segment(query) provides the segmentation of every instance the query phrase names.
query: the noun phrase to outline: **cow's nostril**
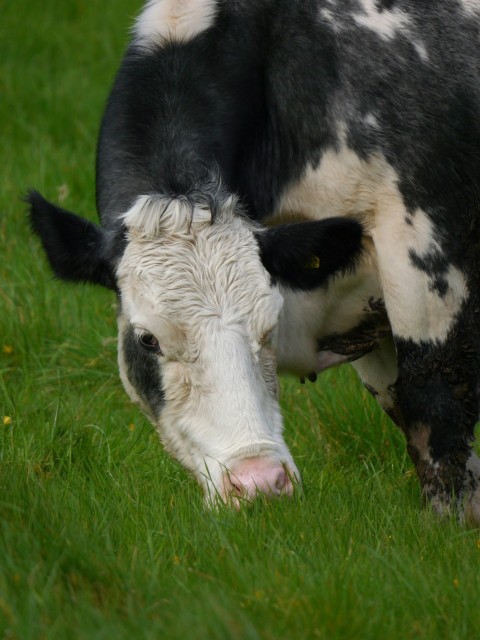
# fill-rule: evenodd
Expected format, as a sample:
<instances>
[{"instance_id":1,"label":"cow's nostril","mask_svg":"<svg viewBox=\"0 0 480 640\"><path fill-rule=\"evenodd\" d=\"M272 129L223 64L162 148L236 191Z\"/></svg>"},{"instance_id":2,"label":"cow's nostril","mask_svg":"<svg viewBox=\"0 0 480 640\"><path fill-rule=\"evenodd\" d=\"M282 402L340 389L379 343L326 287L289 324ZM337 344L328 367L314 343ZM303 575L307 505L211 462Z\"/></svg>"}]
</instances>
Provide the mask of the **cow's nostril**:
<instances>
[{"instance_id":1,"label":"cow's nostril","mask_svg":"<svg viewBox=\"0 0 480 640\"><path fill-rule=\"evenodd\" d=\"M275 488L279 490L281 490L285 488L287 475L284 469L282 469L279 473L277 479L275 483Z\"/></svg>"}]
</instances>

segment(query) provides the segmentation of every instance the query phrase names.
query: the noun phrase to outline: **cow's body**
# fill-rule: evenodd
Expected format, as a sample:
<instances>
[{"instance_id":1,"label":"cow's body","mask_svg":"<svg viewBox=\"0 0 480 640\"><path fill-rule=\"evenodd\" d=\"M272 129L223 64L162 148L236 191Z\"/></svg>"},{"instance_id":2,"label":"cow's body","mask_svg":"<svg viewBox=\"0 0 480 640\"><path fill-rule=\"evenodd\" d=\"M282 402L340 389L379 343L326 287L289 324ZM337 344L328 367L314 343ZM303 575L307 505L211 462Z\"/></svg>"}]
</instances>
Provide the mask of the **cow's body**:
<instances>
[{"instance_id":1,"label":"cow's body","mask_svg":"<svg viewBox=\"0 0 480 640\"><path fill-rule=\"evenodd\" d=\"M471 449L478 412L480 383L479 293L480 153L480 0L455 0L421 3L410 0L222 0L150 1L141 16L110 97L101 130L98 159L98 206L104 230L102 255L111 275L75 275L119 288L123 311L120 317L120 366L126 387L157 422L166 409L189 401L169 398L168 374L134 355L132 326L158 322L147 307L152 304L142 274L156 277L155 305L176 310L174 323L157 329L170 336L191 313L173 299L168 252L181 234L184 242L194 242L178 221L190 207L195 238L203 237L202 225L220 212L211 227L236 229L237 245L225 239L223 262L238 260L259 300L267 300L269 285L256 266L251 226L240 220L229 194L240 196L249 219L320 221L332 215L360 221L366 234L362 256L355 267L319 286L308 269L297 277L276 264L278 253L286 250L288 238L275 245L260 242L262 261L280 287L285 300L272 341L280 367L303 376L352 359L364 383L403 430L424 491L441 513L455 501L474 522L480 522L480 463ZM266 387L261 393L247 387L219 407L220 415L228 416L234 407L251 432L265 422L276 423L275 434L281 430L276 408L269 399L272 363L259 368ZM188 252L180 270L195 272L185 285L190 302L210 279L202 269L209 259L204 252L196 263ZM199 464L187 436L177 430L164 436L170 449L198 475ZM252 326L264 315L265 331L272 329L278 302L271 299L261 311L250 301L243 310ZM227 458L218 453L219 465L229 466L230 460L264 455L258 433ZM243 358L226 344L217 348L238 367ZM282 443L274 453L295 474L294 464ZM213 297L192 302L197 314L211 303ZM253 420L252 391L263 415ZM194 350L184 337L180 341L192 362ZM262 328L248 330L258 338ZM170 359L182 360L177 349ZM219 379L210 388L222 389ZM215 438L204 429L203 438ZM340 267L352 265L347 257Z\"/></svg>"}]
</instances>

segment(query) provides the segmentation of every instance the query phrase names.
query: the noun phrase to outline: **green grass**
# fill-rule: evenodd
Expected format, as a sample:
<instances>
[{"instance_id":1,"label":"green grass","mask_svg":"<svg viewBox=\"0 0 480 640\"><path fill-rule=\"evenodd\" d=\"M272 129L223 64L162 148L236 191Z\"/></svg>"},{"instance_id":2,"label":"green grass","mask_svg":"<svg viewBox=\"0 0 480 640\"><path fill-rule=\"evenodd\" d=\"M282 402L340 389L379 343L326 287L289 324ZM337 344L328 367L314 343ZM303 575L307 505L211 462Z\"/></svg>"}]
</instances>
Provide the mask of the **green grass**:
<instances>
[{"instance_id":1,"label":"green grass","mask_svg":"<svg viewBox=\"0 0 480 640\"><path fill-rule=\"evenodd\" d=\"M30 185L81 214L94 218L94 151L100 114L132 20L141 3L131 0L94 0L38 3L6 0L0 4L0 120L1 126L0 265L0 637L21 639L114 638L276 639L280 638L369 639L472 639L480 634L480 535L449 520L439 523L429 511L420 509L419 489L400 434L367 396L349 368L324 374L315 385L283 380L282 393L288 443L304 477L304 490L296 499L260 504L239 513L204 511L198 486L162 449L151 426L128 401L117 376L113 295L88 287L69 287L52 281L38 245L27 229L21 195Z\"/></svg>"}]
</instances>

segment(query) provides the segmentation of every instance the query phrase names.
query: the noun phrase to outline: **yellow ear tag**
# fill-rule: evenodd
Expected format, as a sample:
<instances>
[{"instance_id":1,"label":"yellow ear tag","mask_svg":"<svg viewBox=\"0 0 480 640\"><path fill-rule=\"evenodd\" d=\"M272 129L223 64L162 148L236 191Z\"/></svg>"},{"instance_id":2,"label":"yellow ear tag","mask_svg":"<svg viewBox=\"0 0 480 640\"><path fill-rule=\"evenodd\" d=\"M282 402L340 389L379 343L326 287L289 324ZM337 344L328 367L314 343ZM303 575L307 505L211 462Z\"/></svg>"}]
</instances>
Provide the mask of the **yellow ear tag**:
<instances>
[{"instance_id":1,"label":"yellow ear tag","mask_svg":"<svg viewBox=\"0 0 480 640\"><path fill-rule=\"evenodd\" d=\"M315 269L321 268L320 267L320 260L318 256L312 256L312 257L308 263L306 264L306 268Z\"/></svg>"}]
</instances>

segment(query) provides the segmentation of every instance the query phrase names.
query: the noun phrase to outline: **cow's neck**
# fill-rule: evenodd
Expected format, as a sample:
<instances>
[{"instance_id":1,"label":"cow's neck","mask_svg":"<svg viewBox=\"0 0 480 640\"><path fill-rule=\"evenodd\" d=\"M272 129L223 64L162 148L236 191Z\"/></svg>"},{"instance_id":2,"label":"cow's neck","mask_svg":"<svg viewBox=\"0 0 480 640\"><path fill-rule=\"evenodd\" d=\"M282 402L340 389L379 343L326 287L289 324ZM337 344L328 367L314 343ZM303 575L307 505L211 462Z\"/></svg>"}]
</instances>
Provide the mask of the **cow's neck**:
<instances>
[{"instance_id":1,"label":"cow's neck","mask_svg":"<svg viewBox=\"0 0 480 640\"><path fill-rule=\"evenodd\" d=\"M371 267L368 252L363 258L355 272L334 278L327 287L308 292L283 290L284 302L276 334L276 349L279 370L301 375L307 375L311 372L319 372L333 365L356 359L376 347L380 339L390 332L382 300L382 293L376 273Z\"/></svg>"}]
</instances>

